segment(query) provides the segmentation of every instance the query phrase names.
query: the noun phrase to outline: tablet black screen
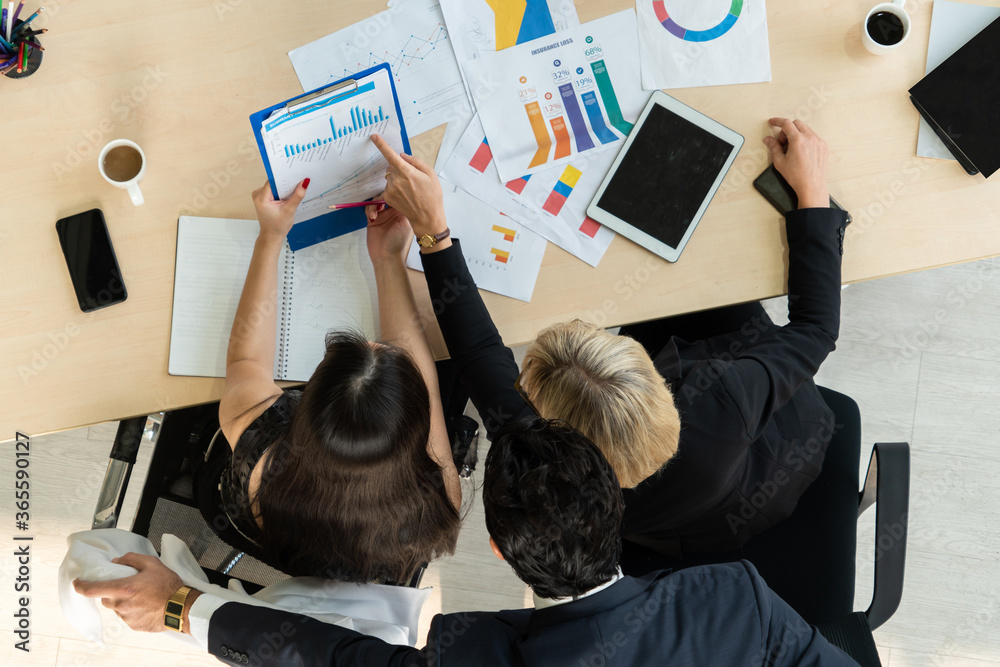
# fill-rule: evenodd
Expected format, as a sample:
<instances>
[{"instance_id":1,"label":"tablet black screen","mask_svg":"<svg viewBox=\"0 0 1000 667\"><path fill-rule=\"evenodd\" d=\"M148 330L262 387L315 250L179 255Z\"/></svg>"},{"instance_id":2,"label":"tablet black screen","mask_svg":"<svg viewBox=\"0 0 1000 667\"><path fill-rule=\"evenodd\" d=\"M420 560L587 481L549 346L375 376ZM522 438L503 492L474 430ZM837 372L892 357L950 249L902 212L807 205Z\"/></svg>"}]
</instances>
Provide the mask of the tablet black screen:
<instances>
[{"instance_id":1,"label":"tablet black screen","mask_svg":"<svg viewBox=\"0 0 1000 667\"><path fill-rule=\"evenodd\" d=\"M598 203L600 208L673 248L677 247L730 155L734 146L657 104L652 107L644 123Z\"/></svg>"}]
</instances>

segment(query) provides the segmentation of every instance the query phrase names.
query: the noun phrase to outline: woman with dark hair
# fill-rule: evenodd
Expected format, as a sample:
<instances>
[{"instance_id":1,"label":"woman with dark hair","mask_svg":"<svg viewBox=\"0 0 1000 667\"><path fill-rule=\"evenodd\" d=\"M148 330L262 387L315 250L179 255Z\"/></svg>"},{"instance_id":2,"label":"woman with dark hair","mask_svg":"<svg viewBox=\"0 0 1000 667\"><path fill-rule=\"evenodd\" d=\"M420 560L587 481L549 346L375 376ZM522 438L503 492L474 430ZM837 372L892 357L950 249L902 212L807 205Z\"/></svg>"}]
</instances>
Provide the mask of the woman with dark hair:
<instances>
[{"instance_id":1,"label":"woman with dark hair","mask_svg":"<svg viewBox=\"0 0 1000 667\"><path fill-rule=\"evenodd\" d=\"M199 478L199 496L203 514L224 541L293 576L317 576L354 582L402 582L422 563L454 550L460 523L461 489L450 448L433 358L419 318L403 259L412 237L408 220L395 210L383 210L368 228L367 245L375 271L382 337L392 343L375 343L351 332L332 332L327 336L325 357L303 389L281 391L272 378L275 349L278 256L309 183L307 178L286 201L275 201L267 185L252 193L260 228L229 342L225 386L219 409L221 431L232 451L221 446Z\"/></svg>"}]
</instances>

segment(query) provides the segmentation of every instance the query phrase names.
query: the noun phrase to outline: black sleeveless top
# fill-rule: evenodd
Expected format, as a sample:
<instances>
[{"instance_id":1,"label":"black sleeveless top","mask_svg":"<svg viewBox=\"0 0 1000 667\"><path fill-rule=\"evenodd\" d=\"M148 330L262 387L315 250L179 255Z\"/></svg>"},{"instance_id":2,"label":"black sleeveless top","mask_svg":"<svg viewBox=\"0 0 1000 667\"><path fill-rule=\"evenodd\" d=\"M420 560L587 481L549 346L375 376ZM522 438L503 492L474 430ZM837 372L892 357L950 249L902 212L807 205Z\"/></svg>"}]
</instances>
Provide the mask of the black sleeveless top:
<instances>
[{"instance_id":1,"label":"black sleeveless top","mask_svg":"<svg viewBox=\"0 0 1000 667\"><path fill-rule=\"evenodd\" d=\"M230 465L223 469L219 482L222 503L231 523L242 535L256 544L260 544L260 528L253 514L249 492L249 483L253 470L269 447L285 435L301 397L301 390L286 390L268 409L253 421L241 435L232 451Z\"/></svg>"}]
</instances>

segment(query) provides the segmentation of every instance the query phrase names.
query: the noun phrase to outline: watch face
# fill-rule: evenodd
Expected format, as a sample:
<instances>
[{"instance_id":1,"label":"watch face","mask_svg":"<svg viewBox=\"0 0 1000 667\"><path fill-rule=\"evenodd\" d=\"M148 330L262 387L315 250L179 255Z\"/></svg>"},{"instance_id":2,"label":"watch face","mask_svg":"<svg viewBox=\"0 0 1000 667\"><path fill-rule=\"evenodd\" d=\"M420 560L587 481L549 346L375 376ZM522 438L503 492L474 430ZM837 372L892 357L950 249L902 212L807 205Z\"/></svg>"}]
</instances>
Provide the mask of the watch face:
<instances>
[{"instance_id":1,"label":"watch face","mask_svg":"<svg viewBox=\"0 0 1000 667\"><path fill-rule=\"evenodd\" d=\"M432 236L428 235L424 235L418 240L418 244L423 247L427 248L431 247L436 244L436 239Z\"/></svg>"}]
</instances>

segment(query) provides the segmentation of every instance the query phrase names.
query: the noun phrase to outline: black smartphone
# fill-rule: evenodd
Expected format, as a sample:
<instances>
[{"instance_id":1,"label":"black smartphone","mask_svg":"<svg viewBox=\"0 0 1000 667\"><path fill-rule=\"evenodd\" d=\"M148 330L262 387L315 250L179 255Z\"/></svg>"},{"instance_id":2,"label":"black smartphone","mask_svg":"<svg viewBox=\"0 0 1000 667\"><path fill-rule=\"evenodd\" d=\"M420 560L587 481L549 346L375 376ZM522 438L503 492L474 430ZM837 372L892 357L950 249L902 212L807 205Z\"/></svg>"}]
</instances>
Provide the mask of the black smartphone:
<instances>
[{"instance_id":1,"label":"black smartphone","mask_svg":"<svg viewBox=\"0 0 1000 667\"><path fill-rule=\"evenodd\" d=\"M772 163L754 182L754 186L780 213L785 214L798 208L797 196L794 190L775 168ZM830 196L830 207L846 211L834 198ZM847 211L847 224L851 224L853 217Z\"/></svg>"},{"instance_id":2,"label":"black smartphone","mask_svg":"<svg viewBox=\"0 0 1000 667\"><path fill-rule=\"evenodd\" d=\"M89 312L122 302L127 298L127 293L102 211L97 208L58 220L56 229L81 311Z\"/></svg>"}]
</instances>

